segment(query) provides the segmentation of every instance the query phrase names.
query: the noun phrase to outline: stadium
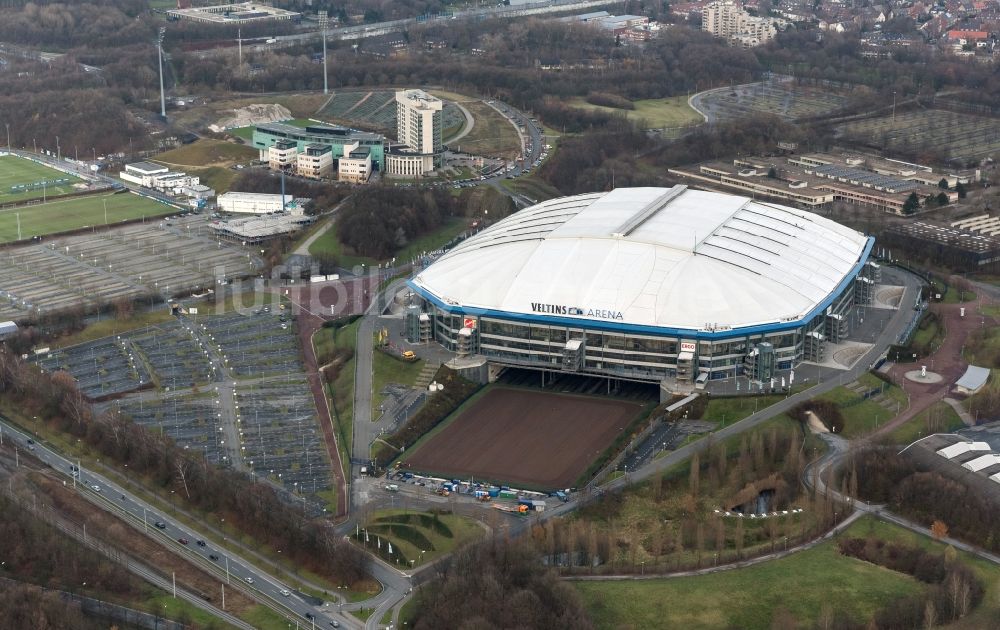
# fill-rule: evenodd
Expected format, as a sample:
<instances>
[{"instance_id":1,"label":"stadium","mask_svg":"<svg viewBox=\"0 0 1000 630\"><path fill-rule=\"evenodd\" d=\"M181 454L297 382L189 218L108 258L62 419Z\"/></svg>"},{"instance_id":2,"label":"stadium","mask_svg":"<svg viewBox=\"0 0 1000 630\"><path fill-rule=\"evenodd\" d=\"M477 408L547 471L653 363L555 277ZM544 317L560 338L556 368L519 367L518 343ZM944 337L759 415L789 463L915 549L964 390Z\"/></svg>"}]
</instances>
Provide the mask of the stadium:
<instances>
[{"instance_id":1,"label":"stadium","mask_svg":"<svg viewBox=\"0 0 1000 630\"><path fill-rule=\"evenodd\" d=\"M844 340L854 305L870 303L880 267L868 260L875 240L815 214L740 196L675 188L633 188L554 199L524 209L463 242L415 276L408 284L419 298L406 315L406 336L412 341L436 341L460 356L486 364L491 378L508 366L661 384L661 392L676 391L739 375L763 382L803 361L822 361L826 345Z\"/></svg>"}]
</instances>

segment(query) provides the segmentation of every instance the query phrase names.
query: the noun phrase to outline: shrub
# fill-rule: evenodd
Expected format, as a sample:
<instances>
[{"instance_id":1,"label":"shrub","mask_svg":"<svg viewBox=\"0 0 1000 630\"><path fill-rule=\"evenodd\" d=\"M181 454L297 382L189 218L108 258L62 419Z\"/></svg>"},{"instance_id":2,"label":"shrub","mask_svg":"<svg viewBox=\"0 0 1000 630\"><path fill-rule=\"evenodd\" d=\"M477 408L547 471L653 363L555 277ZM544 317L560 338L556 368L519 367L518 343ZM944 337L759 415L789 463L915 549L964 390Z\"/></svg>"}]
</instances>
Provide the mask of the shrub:
<instances>
[{"instance_id":1,"label":"shrub","mask_svg":"<svg viewBox=\"0 0 1000 630\"><path fill-rule=\"evenodd\" d=\"M604 92L590 92L586 98L587 102L594 105L626 110L634 110L635 106L632 102L625 98L618 95Z\"/></svg>"}]
</instances>

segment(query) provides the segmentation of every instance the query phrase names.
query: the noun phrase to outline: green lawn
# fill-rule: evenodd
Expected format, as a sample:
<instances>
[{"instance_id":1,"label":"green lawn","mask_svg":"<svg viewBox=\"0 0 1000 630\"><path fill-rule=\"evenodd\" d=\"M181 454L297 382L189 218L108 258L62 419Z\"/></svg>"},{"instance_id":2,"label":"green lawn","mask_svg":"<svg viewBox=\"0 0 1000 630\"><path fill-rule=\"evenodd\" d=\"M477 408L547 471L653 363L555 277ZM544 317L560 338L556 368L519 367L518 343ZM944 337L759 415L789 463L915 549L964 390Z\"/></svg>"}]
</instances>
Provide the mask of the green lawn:
<instances>
[{"instance_id":1,"label":"green lawn","mask_svg":"<svg viewBox=\"0 0 1000 630\"><path fill-rule=\"evenodd\" d=\"M764 396L718 397L712 397L709 401L703 419L720 423L721 427L743 419L784 399L784 395L770 395Z\"/></svg>"},{"instance_id":2,"label":"green lawn","mask_svg":"<svg viewBox=\"0 0 1000 630\"><path fill-rule=\"evenodd\" d=\"M920 438L933 433L944 432L951 432L964 427L964 423L952 407L946 403L938 401L930 407L894 430L887 437L892 443L902 445L911 443Z\"/></svg>"},{"instance_id":3,"label":"green lawn","mask_svg":"<svg viewBox=\"0 0 1000 630\"><path fill-rule=\"evenodd\" d=\"M169 164L198 167L199 166L226 165L256 159L259 151L249 146L219 140L207 139L200 139L190 144L184 145L158 155L154 159L154 161Z\"/></svg>"},{"instance_id":4,"label":"green lawn","mask_svg":"<svg viewBox=\"0 0 1000 630\"><path fill-rule=\"evenodd\" d=\"M551 199L563 195L560 191L551 185L541 179L530 176L522 176L509 180L505 179L501 181L501 185L511 191L523 195L535 203Z\"/></svg>"},{"instance_id":5,"label":"green lawn","mask_svg":"<svg viewBox=\"0 0 1000 630\"><path fill-rule=\"evenodd\" d=\"M966 303L974 301L977 299L977 294L972 291L966 291L962 294L952 286L950 284L942 299L943 303L949 304Z\"/></svg>"},{"instance_id":6,"label":"green lawn","mask_svg":"<svg viewBox=\"0 0 1000 630\"><path fill-rule=\"evenodd\" d=\"M405 262L425 251L433 251L442 247L467 229L467 221L463 218L453 217L436 230L411 240L409 244L404 247L395 254L395 258ZM351 254L340 241L336 224L310 245L309 252L314 255L327 254L335 256L341 267L349 268L363 264L370 266L379 262L371 258Z\"/></svg>"},{"instance_id":7,"label":"green lawn","mask_svg":"<svg viewBox=\"0 0 1000 630\"><path fill-rule=\"evenodd\" d=\"M257 605L241 616L246 621L259 630L286 630L289 626L289 622L283 617L264 605Z\"/></svg>"},{"instance_id":8,"label":"green lawn","mask_svg":"<svg viewBox=\"0 0 1000 630\"><path fill-rule=\"evenodd\" d=\"M252 142L254 127L252 126L230 129L226 130L226 133L244 140L248 144Z\"/></svg>"},{"instance_id":9,"label":"green lawn","mask_svg":"<svg viewBox=\"0 0 1000 630\"><path fill-rule=\"evenodd\" d=\"M37 199L70 193L74 191L73 184L82 182L80 178L32 161L27 159L11 155L0 156L0 205L31 199ZM17 184L29 184L44 181L54 181L61 179L69 179L67 183L46 186L35 190L28 190L20 192L11 192L11 186Z\"/></svg>"},{"instance_id":10,"label":"green lawn","mask_svg":"<svg viewBox=\"0 0 1000 630\"><path fill-rule=\"evenodd\" d=\"M380 415L379 406L384 399L381 393L382 389L389 383L393 383L411 386L415 383L425 363L420 360L409 362L394 358L376 349L373 359L373 376L372 421L377 421Z\"/></svg>"},{"instance_id":11,"label":"green lawn","mask_svg":"<svg viewBox=\"0 0 1000 630\"><path fill-rule=\"evenodd\" d=\"M577 97L568 100L568 104L573 107L604 112L612 114L626 115L630 119L636 121L643 121L645 128L665 128L678 127L701 123L703 119L696 111L689 107L686 96L678 96L662 99L651 99L634 101L635 110L628 110L589 104L584 97Z\"/></svg>"},{"instance_id":12,"label":"green lawn","mask_svg":"<svg viewBox=\"0 0 1000 630\"><path fill-rule=\"evenodd\" d=\"M383 554L383 559L397 558L401 569L403 563L413 560L414 567L437 559L452 552L455 548L469 541L484 536L486 531L472 518L453 514L440 514L438 518L442 529L424 526L412 520L406 527L414 533L412 539L383 531L378 534L382 537L382 550L387 551L386 541L391 542L393 549L393 555ZM412 510L396 509L388 509L375 511L362 528L369 527L369 541L367 545L369 549L376 548L377 543L374 530L387 521L399 522L395 519L417 518L417 514L429 516L426 512L417 513ZM360 537L364 544L364 531ZM397 498L395 502L399 503L403 499ZM415 540L421 540L419 547Z\"/></svg>"},{"instance_id":13,"label":"green lawn","mask_svg":"<svg viewBox=\"0 0 1000 630\"><path fill-rule=\"evenodd\" d=\"M597 628L665 628L706 629L719 628L770 629L773 611L778 607L785 607L798 620L810 628L824 608L849 612L859 621L866 621L874 611L894 599L919 592L924 587L911 577L841 555L832 541L827 541L814 548L779 560L741 569L694 577L637 581L593 581L572 583L582 595ZM863 520L847 530L851 535L863 536L873 524L888 538L909 533L899 528Z\"/></svg>"},{"instance_id":14,"label":"green lawn","mask_svg":"<svg viewBox=\"0 0 1000 630\"><path fill-rule=\"evenodd\" d=\"M15 241L18 237L18 214L22 239L77 229L84 227L105 225L105 202L107 210L107 223L112 224L131 219L150 218L179 212L177 208L130 193L112 193L59 200L36 206L4 210L0 211L0 242Z\"/></svg>"},{"instance_id":15,"label":"green lawn","mask_svg":"<svg viewBox=\"0 0 1000 630\"><path fill-rule=\"evenodd\" d=\"M200 169L189 169L190 174L197 175L200 179L200 183L209 187L215 190L217 194L228 192L233 182L236 180L238 173L227 167L216 166Z\"/></svg>"},{"instance_id":16,"label":"green lawn","mask_svg":"<svg viewBox=\"0 0 1000 630\"><path fill-rule=\"evenodd\" d=\"M73 334L56 339L48 345L55 348L69 346L117 334L172 320L173 316L166 305L159 305L149 310L139 312L123 322L112 315L99 315L100 319L89 324L82 330Z\"/></svg>"},{"instance_id":17,"label":"green lawn","mask_svg":"<svg viewBox=\"0 0 1000 630\"><path fill-rule=\"evenodd\" d=\"M832 401L840 406L845 425L841 433L842 437L853 438L870 433L896 416L896 408L888 409L871 400L860 400L861 394L844 387L838 387L818 397L822 399ZM900 411L906 406L903 401L899 406Z\"/></svg>"},{"instance_id":18,"label":"green lawn","mask_svg":"<svg viewBox=\"0 0 1000 630\"><path fill-rule=\"evenodd\" d=\"M349 462L352 448L353 428L353 413L355 370L356 360L352 356L342 367L335 381L326 385L326 393L332 403L331 411L335 410L334 429L338 436L338 442L341 449L341 458L343 462ZM337 329L331 328L322 328L314 335L313 340L318 360L322 361L323 355L331 352L336 347L355 349L358 328L360 324L360 319L352 323Z\"/></svg>"}]
</instances>

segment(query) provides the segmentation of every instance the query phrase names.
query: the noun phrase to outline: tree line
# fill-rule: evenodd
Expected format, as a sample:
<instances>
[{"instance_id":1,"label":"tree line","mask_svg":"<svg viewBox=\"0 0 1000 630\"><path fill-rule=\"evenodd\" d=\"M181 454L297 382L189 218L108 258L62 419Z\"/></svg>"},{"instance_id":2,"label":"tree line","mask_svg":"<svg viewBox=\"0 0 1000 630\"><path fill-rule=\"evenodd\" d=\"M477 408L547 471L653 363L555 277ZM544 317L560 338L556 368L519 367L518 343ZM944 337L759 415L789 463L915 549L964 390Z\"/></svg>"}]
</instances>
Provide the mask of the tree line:
<instances>
[{"instance_id":1,"label":"tree line","mask_svg":"<svg viewBox=\"0 0 1000 630\"><path fill-rule=\"evenodd\" d=\"M917 522L929 524L938 521L946 523L952 536L994 552L1000 551L1000 508L973 485L954 480L939 471L922 471L912 459L898 454L894 448L872 448L854 454L844 468L857 480L857 492L853 495L873 503L886 503L893 510Z\"/></svg>"},{"instance_id":2,"label":"tree line","mask_svg":"<svg viewBox=\"0 0 1000 630\"><path fill-rule=\"evenodd\" d=\"M414 239L443 225L448 218L460 214L458 200L443 188L426 189L402 188L386 185L372 185L352 197L337 215L336 224L339 240L358 255L384 260L405 247Z\"/></svg>"},{"instance_id":3,"label":"tree line","mask_svg":"<svg viewBox=\"0 0 1000 630\"><path fill-rule=\"evenodd\" d=\"M409 623L417 630L447 628L484 630L506 628L570 628L585 630L593 627L578 595L569 583L560 581L555 572L542 566L538 560L538 552L531 543L523 541L510 541L494 537L457 550L437 581L422 588L416 595L416 609Z\"/></svg>"},{"instance_id":4,"label":"tree line","mask_svg":"<svg viewBox=\"0 0 1000 630\"><path fill-rule=\"evenodd\" d=\"M80 439L105 456L148 478L155 485L173 490L181 500L204 512L222 515L256 540L283 550L290 560L336 582L352 584L365 578L366 561L362 552L348 544L322 521L308 519L305 514L282 501L274 488L235 470L218 468L209 464L202 454L183 450L170 439L133 422L126 416L113 410L95 416L72 376L65 372L43 373L4 348L0 348L0 395L24 409L30 409L59 430Z\"/></svg>"},{"instance_id":5,"label":"tree line","mask_svg":"<svg viewBox=\"0 0 1000 630\"><path fill-rule=\"evenodd\" d=\"M548 563L570 573L653 573L698 568L736 561L810 540L827 531L847 512L827 493L803 492L801 478L808 456L798 425L781 428L776 427L742 436L738 442L717 442L692 457L688 466L669 475L656 475L650 481L613 493L605 493L580 510L580 518L569 520L551 520L532 528L531 536ZM768 513L803 506L804 512L763 519L726 517L716 510L757 514L762 496ZM645 519L627 519L626 508L642 504Z\"/></svg>"}]
</instances>

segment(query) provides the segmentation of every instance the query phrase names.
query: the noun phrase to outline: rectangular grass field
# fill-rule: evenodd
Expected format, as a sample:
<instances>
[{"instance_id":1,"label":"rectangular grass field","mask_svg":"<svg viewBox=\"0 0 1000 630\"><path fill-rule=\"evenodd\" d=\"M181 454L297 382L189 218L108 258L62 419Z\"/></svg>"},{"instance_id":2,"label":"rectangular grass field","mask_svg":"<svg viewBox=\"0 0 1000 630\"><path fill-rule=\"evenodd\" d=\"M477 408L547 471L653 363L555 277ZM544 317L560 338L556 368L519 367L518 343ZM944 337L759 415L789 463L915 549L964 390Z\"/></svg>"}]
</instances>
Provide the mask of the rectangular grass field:
<instances>
[{"instance_id":1,"label":"rectangular grass field","mask_svg":"<svg viewBox=\"0 0 1000 630\"><path fill-rule=\"evenodd\" d=\"M638 402L499 387L487 392L417 448L406 460L409 469L449 477L474 477L498 482L550 489L569 487L630 423L643 408Z\"/></svg>"},{"instance_id":2,"label":"rectangular grass field","mask_svg":"<svg viewBox=\"0 0 1000 630\"><path fill-rule=\"evenodd\" d=\"M108 224L145 217L153 218L178 212L176 208L130 193L112 193L69 198L43 204L0 210L0 243L18 240L18 214L20 219L20 230L22 239L77 229L86 226L103 226L105 222L105 206L106 202Z\"/></svg>"},{"instance_id":3,"label":"rectangular grass field","mask_svg":"<svg viewBox=\"0 0 1000 630\"><path fill-rule=\"evenodd\" d=\"M81 178L14 155L0 156L0 205L32 199L40 199L44 196L62 195L73 192L73 184L82 182ZM65 183L53 185L49 185L44 188L15 192L11 193L11 186L15 185L28 184L44 181L53 181L62 179L70 180Z\"/></svg>"}]
</instances>

